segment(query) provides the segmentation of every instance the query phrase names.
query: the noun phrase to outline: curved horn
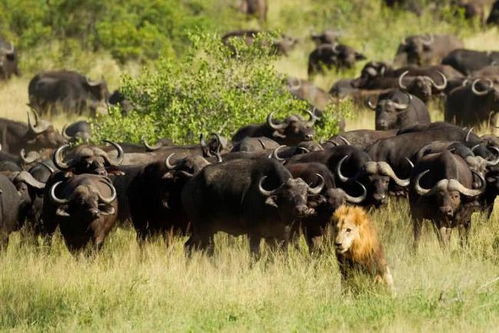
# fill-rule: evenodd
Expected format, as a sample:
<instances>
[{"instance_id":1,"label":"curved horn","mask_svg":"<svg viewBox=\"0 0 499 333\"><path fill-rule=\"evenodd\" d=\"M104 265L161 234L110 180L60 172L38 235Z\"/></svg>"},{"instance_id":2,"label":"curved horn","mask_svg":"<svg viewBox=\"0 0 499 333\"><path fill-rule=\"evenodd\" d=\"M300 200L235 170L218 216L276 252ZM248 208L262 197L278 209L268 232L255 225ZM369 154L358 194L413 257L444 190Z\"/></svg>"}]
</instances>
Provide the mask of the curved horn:
<instances>
[{"instance_id":1,"label":"curved horn","mask_svg":"<svg viewBox=\"0 0 499 333\"><path fill-rule=\"evenodd\" d=\"M28 121L28 125L31 131L35 133L36 134L40 134L46 131L47 130L47 126L41 127L43 126L38 126L40 125L39 116L36 110L30 105L27 106L30 106L32 112L35 118L35 122L34 126L31 122L30 112L27 112Z\"/></svg>"},{"instance_id":2,"label":"curved horn","mask_svg":"<svg viewBox=\"0 0 499 333\"><path fill-rule=\"evenodd\" d=\"M39 159L40 159L41 156L40 155L38 152L34 151L31 152L26 155L24 147L20 152L20 157L25 164L30 164L34 162Z\"/></svg>"},{"instance_id":3,"label":"curved horn","mask_svg":"<svg viewBox=\"0 0 499 333\"><path fill-rule=\"evenodd\" d=\"M444 90L447 86L447 84L448 82L446 77L442 72L438 71L437 72L442 78L442 84L438 85L432 78L428 76L428 78L434 87L435 89L440 90Z\"/></svg>"},{"instance_id":4,"label":"curved horn","mask_svg":"<svg viewBox=\"0 0 499 333\"><path fill-rule=\"evenodd\" d=\"M489 83L489 87L483 91L478 91L476 88L476 84L482 79L476 79L472 84L471 88L473 93L478 96L483 96L487 94L488 94L490 89L493 88L493 82L489 79L484 79Z\"/></svg>"},{"instance_id":5,"label":"curved horn","mask_svg":"<svg viewBox=\"0 0 499 333\"><path fill-rule=\"evenodd\" d=\"M317 173L316 172L316 176L317 176L320 178L321 182L316 186L312 188L309 185L308 188L308 192L315 195L320 193L324 187L325 183L323 176Z\"/></svg>"},{"instance_id":6,"label":"curved horn","mask_svg":"<svg viewBox=\"0 0 499 333\"><path fill-rule=\"evenodd\" d=\"M54 153L52 157L53 162L56 167L61 170L66 170L70 168L71 162L64 162L63 159L63 151L67 149L71 145L67 144L63 144L65 145L60 146Z\"/></svg>"},{"instance_id":7,"label":"curved horn","mask_svg":"<svg viewBox=\"0 0 499 333\"><path fill-rule=\"evenodd\" d=\"M351 145L351 143L344 137L340 135L338 135L338 138L343 141L346 145Z\"/></svg>"},{"instance_id":8,"label":"curved horn","mask_svg":"<svg viewBox=\"0 0 499 333\"><path fill-rule=\"evenodd\" d=\"M108 143L114 147L117 151L117 156L115 160L111 162L114 164L114 166L121 165L124 159L124 152L121 146L118 144L112 141L108 140L104 140L105 143Z\"/></svg>"},{"instance_id":9,"label":"curved horn","mask_svg":"<svg viewBox=\"0 0 499 333\"><path fill-rule=\"evenodd\" d=\"M405 157L406 161L408 162L411 167L412 170L414 167L415 167L413 162L407 157Z\"/></svg>"},{"instance_id":10,"label":"curved horn","mask_svg":"<svg viewBox=\"0 0 499 333\"><path fill-rule=\"evenodd\" d=\"M39 164L43 166L47 169L48 169L51 174L55 173L55 169L47 163L43 161L39 162Z\"/></svg>"},{"instance_id":11,"label":"curved horn","mask_svg":"<svg viewBox=\"0 0 499 333\"><path fill-rule=\"evenodd\" d=\"M86 78L86 81L88 85L94 87L99 85L103 83L102 79L101 81L93 81L88 78Z\"/></svg>"},{"instance_id":12,"label":"curved horn","mask_svg":"<svg viewBox=\"0 0 499 333\"><path fill-rule=\"evenodd\" d=\"M357 183L362 189L362 195L358 197L356 197L350 196L345 190L345 197L347 201L351 203L358 204L362 202L366 199L367 195L367 190L365 186L361 183L358 181L354 182Z\"/></svg>"},{"instance_id":13,"label":"curved horn","mask_svg":"<svg viewBox=\"0 0 499 333\"><path fill-rule=\"evenodd\" d=\"M159 150L162 146L162 144L161 143L157 143L154 145L150 145L147 141L144 135L142 138L143 145L147 148L146 149L149 151L154 151Z\"/></svg>"},{"instance_id":14,"label":"curved horn","mask_svg":"<svg viewBox=\"0 0 499 333\"><path fill-rule=\"evenodd\" d=\"M58 198L55 194L55 190L57 186L59 186L62 182L63 181L58 181L60 182L57 182L51 187L50 192L50 196L51 200L59 204L66 204L70 201L67 199L62 199Z\"/></svg>"},{"instance_id":15,"label":"curved horn","mask_svg":"<svg viewBox=\"0 0 499 333\"><path fill-rule=\"evenodd\" d=\"M32 174L26 171L22 171L14 178L17 180L24 182L32 187L36 188L37 189L44 189L45 187L45 183L41 182L34 178Z\"/></svg>"},{"instance_id":16,"label":"curved horn","mask_svg":"<svg viewBox=\"0 0 499 333\"><path fill-rule=\"evenodd\" d=\"M169 154L165 160L165 164L166 168L170 170L174 170L176 167L176 165L172 165L170 161L171 159L175 154L176 153L171 153L170 156Z\"/></svg>"},{"instance_id":17,"label":"curved horn","mask_svg":"<svg viewBox=\"0 0 499 333\"><path fill-rule=\"evenodd\" d=\"M410 183L410 178L404 179L400 179L395 173L391 166L386 162L382 161L383 162L378 162L379 168L379 170L385 174L387 176L394 180L396 184L402 187L407 187Z\"/></svg>"},{"instance_id":18,"label":"curved horn","mask_svg":"<svg viewBox=\"0 0 499 333\"><path fill-rule=\"evenodd\" d=\"M404 110L408 108L409 107L412 100L412 95L407 93L406 94L408 97L409 102L407 104L403 104L391 101L395 108L400 110Z\"/></svg>"},{"instance_id":19,"label":"curved horn","mask_svg":"<svg viewBox=\"0 0 499 333\"><path fill-rule=\"evenodd\" d=\"M338 43L334 43L331 47L332 51L336 54L338 54L341 52L338 49L339 44Z\"/></svg>"},{"instance_id":20,"label":"curved horn","mask_svg":"<svg viewBox=\"0 0 499 333\"><path fill-rule=\"evenodd\" d=\"M297 147L297 150L302 151L303 151L304 154L309 153L310 153L310 150L304 147Z\"/></svg>"},{"instance_id":21,"label":"curved horn","mask_svg":"<svg viewBox=\"0 0 499 333\"><path fill-rule=\"evenodd\" d=\"M72 137L67 134L66 130L68 126L66 123L63 127L62 131L61 132L61 133L66 140L70 140L73 139Z\"/></svg>"},{"instance_id":22,"label":"curved horn","mask_svg":"<svg viewBox=\"0 0 499 333\"><path fill-rule=\"evenodd\" d=\"M495 151L497 156L495 160L489 161L487 159L486 164L489 166L494 166L498 164L499 164L499 148L495 146L493 146L489 148Z\"/></svg>"},{"instance_id":23,"label":"curved horn","mask_svg":"<svg viewBox=\"0 0 499 333\"><path fill-rule=\"evenodd\" d=\"M220 153L223 149L223 141L221 137L218 133L214 132L210 133L211 136L214 136L217 141L217 152Z\"/></svg>"},{"instance_id":24,"label":"curved horn","mask_svg":"<svg viewBox=\"0 0 499 333\"><path fill-rule=\"evenodd\" d=\"M367 104L370 109L375 110L376 110L376 105L374 104L373 103L371 99L371 98L370 96L367 100Z\"/></svg>"},{"instance_id":25,"label":"curved horn","mask_svg":"<svg viewBox=\"0 0 499 333\"><path fill-rule=\"evenodd\" d=\"M307 121L307 125L311 127L312 126L313 126L318 118L312 111L308 110L306 110L307 115L308 114L310 118L308 122ZM314 109L315 111L315 106Z\"/></svg>"},{"instance_id":26,"label":"curved horn","mask_svg":"<svg viewBox=\"0 0 499 333\"><path fill-rule=\"evenodd\" d=\"M278 156L279 152L281 149L286 147L286 145L281 145L279 146L273 150L269 157L275 159L279 161L283 161L286 160Z\"/></svg>"},{"instance_id":27,"label":"curved horn","mask_svg":"<svg viewBox=\"0 0 499 333\"><path fill-rule=\"evenodd\" d=\"M102 195L99 190L97 193L101 201L105 203L109 204L115 200L117 196L117 192L115 188L112 184L111 181L106 178L105 179L107 180L105 181L106 185L108 185L111 190L111 196L107 198L103 196Z\"/></svg>"},{"instance_id":28,"label":"curved horn","mask_svg":"<svg viewBox=\"0 0 499 333\"><path fill-rule=\"evenodd\" d=\"M423 37L422 35L421 38L421 39L424 45L431 45L434 41L434 35L432 34L428 34L427 33L428 39L425 40Z\"/></svg>"},{"instance_id":29,"label":"curved horn","mask_svg":"<svg viewBox=\"0 0 499 333\"><path fill-rule=\"evenodd\" d=\"M469 140L470 134L472 133L473 129L473 127L471 127L468 131L465 137L465 142L468 142Z\"/></svg>"},{"instance_id":30,"label":"curved horn","mask_svg":"<svg viewBox=\"0 0 499 333\"><path fill-rule=\"evenodd\" d=\"M203 153L204 154L208 157L212 157L214 155L212 155L206 142L204 136L205 135L201 133L200 136L200 146L202 147Z\"/></svg>"},{"instance_id":31,"label":"curved horn","mask_svg":"<svg viewBox=\"0 0 499 333\"><path fill-rule=\"evenodd\" d=\"M414 185L415 190L419 195L423 196L428 195L431 191L431 189L425 189L420 186L420 179L431 170L428 169L419 174L418 175L415 180L415 187Z\"/></svg>"},{"instance_id":32,"label":"curved horn","mask_svg":"<svg viewBox=\"0 0 499 333\"><path fill-rule=\"evenodd\" d=\"M274 124L272 121L272 116L274 112L272 112L268 114L267 118L267 122L268 126L276 130L279 130L284 128L288 125L284 124Z\"/></svg>"},{"instance_id":33,"label":"curved horn","mask_svg":"<svg viewBox=\"0 0 499 333\"><path fill-rule=\"evenodd\" d=\"M398 80L398 84L401 89L406 90L407 90L407 86L403 84L403 80L405 76L410 72L408 70L404 72L399 76Z\"/></svg>"},{"instance_id":34,"label":"curved horn","mask_svg":"<svg viewBox=\"0 0 499 333\"><path fill-rule=\"evenodd\" d=\"M220 153L218 152L215 154L217 159L217 163L222 163L223 161L223 159Z\"/></svg>"},{"instance_id":35,"label":"curved horn","mask_svg":"<svg viewBox=\"0 0 499 333\"><path fill-rule=\"evenodd\" d=\"M263 176L259 181L258 186L260 193L264 195L265 196L269 196L271 195L276 191L274 190L269 191L264 189L262 185L264 180L268 177L267 176Z\"/></svg>"},{"instance_id":36,"label":"curved horn","mask_svg":"<svg viewBox=\"0 0 499 333\"><path fill-rule=\"evenodd\" d=\"M477 196L481 194L485 191L486 187L486 182L482 175L474 171L470 171L474 174L481 180L481 187L478 189L470 189L466 187L457 180L452 178L449 182L449 190L454 190L458 191L464 195L471 197Z\"/></svg>"},{"instance_id":37,"label":"curved horn","mask_svg":"<svg viewBox=\"0 0 499 333\"><path fill-rule=\"evenodd\" d=\"M336 170L338 177L340 180L340 181L344 183L352 179L343 175L341 171L341 169L343 162L351 155L345 155L338 163Z\"/></svg>"}]
</instances>

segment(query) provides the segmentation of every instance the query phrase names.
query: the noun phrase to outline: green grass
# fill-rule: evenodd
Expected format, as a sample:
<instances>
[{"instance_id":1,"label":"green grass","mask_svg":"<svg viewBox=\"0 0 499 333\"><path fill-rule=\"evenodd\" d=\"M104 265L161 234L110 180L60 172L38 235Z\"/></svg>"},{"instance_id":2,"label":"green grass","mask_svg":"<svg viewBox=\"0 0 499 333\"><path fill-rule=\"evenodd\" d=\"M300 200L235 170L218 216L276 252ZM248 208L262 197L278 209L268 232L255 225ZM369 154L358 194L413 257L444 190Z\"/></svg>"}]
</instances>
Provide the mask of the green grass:
<instances>
[{"instance_id":1,"label":"green grass","mask_svg":"<svg viewBox=\"0 0 499 333\"><path fill-rule=\"evenodd\" d=\"M490 222L479 216L474 217L470 248L462 249L458 246L456 234L450 251L442 252L432 231L427 225L419 253L411 253L411 229L406 203L393 202L387 207L373 213L395 281L397 296L391 297L381 289L368 284L361 290L354 293L342 290L334 253L328 252L321 256L310 258L301 239L299 249L291 248L288 255L265 252L264 258L255 264L251 263L246 239L235 239L220 235L216 237L217 250L213 259L200 254L186 260L183 251L183 239L175 240L168 249L162 241L157 241L140 250L136 244L133 230L118 229L107 241L103 252L94 258L75 258L69 255L59 237L51 249L37 250L30 246L18 246L19 238L14 238L12 246L0 256L0 328L22 331L130 331L303 331L370 330L393 331L495 331L499 322L499 281L495 280L499 274L499 227L497 213Z\"/></svg>"}]
</instances>

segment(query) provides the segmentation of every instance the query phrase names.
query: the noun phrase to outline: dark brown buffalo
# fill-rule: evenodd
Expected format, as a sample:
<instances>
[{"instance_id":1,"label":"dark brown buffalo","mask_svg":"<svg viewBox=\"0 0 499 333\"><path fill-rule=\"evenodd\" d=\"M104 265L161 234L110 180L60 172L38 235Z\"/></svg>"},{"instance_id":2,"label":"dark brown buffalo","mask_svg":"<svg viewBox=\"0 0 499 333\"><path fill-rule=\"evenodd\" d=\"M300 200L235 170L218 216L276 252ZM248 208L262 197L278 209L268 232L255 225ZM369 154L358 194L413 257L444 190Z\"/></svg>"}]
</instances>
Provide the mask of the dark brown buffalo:
<instances>
[{"instance_id":1,"label":"dark brown buffalo","mask_svg":"<svg viewBox=\"0 0 499 333\"><path fill-rule=\"evenodd\" d=\"M268 239L276 245L280 242L285 246L289 241L293 225L302 217L313 214L314 210L308 207L308 196L320 193L322 188L312 188L299 178L294 179L288 170L275 160L264 158L260 159L240 159L207 166L192 178L184 187L182 194L182 203L192 225L192 234L185 245L188 252L194 249L206 250L211 254L214 249L213 237L215 233L222 231L232 235L248 235L250 240L250 248L253 255L258 255L260 242L262 238Z\"/></svg>"},{"instance_id":2,"label":"dark brown buffalo","mask_svg":"<svg viewBox=\"0 0 499 333\"><path fill-rule=\"evenodd\" d=\"M62 235L69 250L74 253L85 249L90 242L95 250L101 249L105 239L114 226L116 221L118 205L116 200L117 196L116 191L109 178L92 174L74 175L66 179L53 182L46 188L42 218L43 222L53 226L59 226Z\"/></svg>"},{"instance_id":3,"label":"dark brown buffalo","mask_svg":"<svg viewBox=\"0 0 499 333\"><path fill-rule=\"evenodd\" d=\"M25 171L16 171L12 172L0 172L0 250L7 247L10 233L20 230L24 226L26 219L33 213L33 197L36 191L42 190L45 184L38 181L32 177L32 175Z\"/></svg>"},{"instance_id":4,"label":"dark brown buffalo","mask_svg":"<svg viewBox=\"0 0 499 333\"><path fill-rule=\"evenodd\" d=\"M317 119L316 115L309 111L307 111L311 119L307 120L298 115L293 115L286 118L283 122L275 123L272 118L273 112L268 115L265 123L257 125L249 125L241 128L236 132L232 138L232 142L235 143L240 141L247 137L268 137L282 145L295 145L303 141L309 141L313 139L314 133L313 125Z\"/></svg>"},{"instance_id":5,"label":"dark brown buffalo","mask_svg":"<svg viewBox=\"0 0 499 333\"><path fill-rule=\"evenodd\" d=\"M337 70L352 68L355 64L358 61L366 59L365 56L349 46L342 44L334 43L336 44L324 44L320 45L310 53L308 61L308 75L312 76L319 73L323 73L325 68L329 70L333 68Z\"/></svg>"},{"instance_id":6,"label":"dark brown buffalo","mask_svg":"<svg viewBox=\"0 0 499 333\"><path fill-rule=\"evenodd\" d=\"M249 16L253 16L257 18L264 23L267 19L267 15L268 9L267 0L242 0L239 7L240 11Z\"/></svg>"},{"instance_id":7,"label":"dark brown buffalo","mask_svg":"<svg viewBox=\"0 0 499 333\"><path fill-rule=\"evenodd\" d=\"M441 60L450 52L456 49L463 47L463 42L456 37L451 35L446 35L429 34L425 35L417 35L409 36L403 40L399 46L394 61L397 66L412 65L435 65L440 64Z\"/></svg>"},{"instance_id":8,"label":"dark brown buffalo","mask_svg":"<svg viewBox=\"0 0 499 333\"><path fill-rule=\"evenodd\" d=\"M37 74L29 83L28 92L30 104L32 105L43 114L50 112L56 112L62 110L63 112L81 115L84 111L89 111L92 116L96 115L97 108L106 104L109 96L109 92L105 81L91 81L86 77L76 72L72 71L61 70L59 71L48 71Z\"/></svg>"},{"instance_id":9,"label":"dark brown buffalo","mask_svg":"<svg viewBox=\"0 0 499 333\"><path fill-rule=\"evenodd\" d=\"M446 55L442 60L442 64L451 66L457 70L465 75L470 75L474 72L488 66L495 65L499 64L499 52L495 51L479 51L460 48L454 50Z\"/></svg>"},{"instance_id":10,"label":"dark brown buffalo","mask_svg":"<svg viewBox=\"0 0 499 333\"><path fill-rule=\"evenodd\" d=\"M191 178L206 166L210 164L207 160L200 156L189 156L175 161L175 154L171 154L165 160L149 164L140 170L131 182L127 191L132 222L137 233L137 239L142 242L154 236L162 235L166 236L170 233L185 235L189 230L189 221L181 203L181 193L184 186Z\"/></svg>"},{"instance_id":11,"label":"dark brown buffalo","mask_svg":"<svg viewBox=\"0 0 499 333\"><path fill-rule=\"evenodd\" d=\"M396 89L380 95L375 107L371 102L368 106L375 110L376 114L375 119L375 126L376 130L382 130L399 129L418 124L425 125L431 122L428 108L426 106L419 98Z\"/></svg>"},{"instance_id":12,"label":"dark brown buffalo","mask_svg":"<svg viewBox=\"0 0 499 333\"><path fill-rule=\"evenodd\" d=\"M420 236L423 219L429 219L433 224L437 232L437 236L442 246L447 246L449 242L452 228L460 228L462 244L466 241L471 227L471 215L477 206L476 198L484 192L486 183L482 176L472 172L466 162L459 156L447 151L440 153L426 155L416 164L411 176L409 199L414 231L414 247L417 248ZM474 180L473 173L480 182L478 190L473 187Z\"/></svg>"},{"instance_id":13,"label":"dark brown buffalo","mask_svg":"<svg viewBox=\"0 0 499 333\"><path fill-rule=\"evenodd\" d=\"M360 130L354 130L340 133L328 139L323 145L325 149L341 145L353 145L362 149L365 150L375 142L381 139L396 136L398 129L382 131L384 130L370 130L362 129Z\"/></svg>"},{"instance_id":14,"label":"dark brown buffalo","mask_svg":"<svg viewBox=\"0 0 499 333\"><path fill-rule=\"evenodd\" d=\"M56 148L67 141L54 127L49 121L43 120L40 119L36 111L33 110L34 120L34 124L28 112L28 122L27 124L3 118L0 118L0 143L3 151L16 155L19 155L22 150L29 151L37 151Z\"/></svg>"},{"instance_id":15,"label":"dark brown buffalo","mask_svg":"<svg viewBox=\"0 0 499 333\"><path fill-rule=\"evenodd\" d=\"M400 89L405 91L412 95L417 97L425 103L429 102L432 96L439 95L446 89L447 85L447 80L446 76L442 72L438 72L442 79L437 83L429 76L424 75L420 76L408 76L409 71L405 71L407 72L402 73L398 80L398 85Z\"/></svg>"},{"instance_id":16,"label":"dark brown buffalo","mask_svg":"<svg viewBox=\"0 0 499 333\"><path fill-rule=\"evenodd\" d=\"M0 80L8 80L14 75L20 76L20 72L18 68L18 59L16 51L13 43L9 42L5 42L4 40L0 39Z\"/></svg>"},{"instance_id":17,"label":"dark brown buffalo","mask_svg":"<svg viewBox=\"0 0 499 333\"><path fill-rule=\"evenodd\" d=\"M499 90L490 79L476 79L470 85L466 85L455 89L451 92L447 98L445 106L445 121L453 123L460 126L466 126L471 127L476 126L480 126L485 122L489 125L495 126L496 122L496 116L499 109Z\"/></svg>"}]
</instances>

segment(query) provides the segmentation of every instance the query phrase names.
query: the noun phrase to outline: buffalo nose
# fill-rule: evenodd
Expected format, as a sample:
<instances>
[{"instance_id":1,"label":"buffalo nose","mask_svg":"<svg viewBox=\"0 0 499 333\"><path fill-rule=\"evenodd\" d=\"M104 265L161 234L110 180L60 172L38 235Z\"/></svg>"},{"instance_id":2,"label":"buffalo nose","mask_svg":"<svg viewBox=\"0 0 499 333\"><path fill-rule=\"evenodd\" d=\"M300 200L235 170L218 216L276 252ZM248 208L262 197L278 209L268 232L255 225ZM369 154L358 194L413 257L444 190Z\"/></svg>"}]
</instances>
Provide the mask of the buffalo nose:
<instances>
[{"instance_id":1,"label":"buffalo nose","mask_svg":"<svg viewBox=\"0 0 499 333\"><path fill-rule=\"evenodd\" d=\"M453 215L453 211L451 207L442 207L441 210L442 213L450 217L454 216Z\"/></svg>"},{"instance_id":2,"label":"buffalo nose","mask_svg":"<svg viewBox=\"0 0 499 333\"><path fill-rule=\"evenodd\" d=\"M343 243L335 242L335 246L338 247L340 247L342 244Z\"/></svg>"}]
</instances>

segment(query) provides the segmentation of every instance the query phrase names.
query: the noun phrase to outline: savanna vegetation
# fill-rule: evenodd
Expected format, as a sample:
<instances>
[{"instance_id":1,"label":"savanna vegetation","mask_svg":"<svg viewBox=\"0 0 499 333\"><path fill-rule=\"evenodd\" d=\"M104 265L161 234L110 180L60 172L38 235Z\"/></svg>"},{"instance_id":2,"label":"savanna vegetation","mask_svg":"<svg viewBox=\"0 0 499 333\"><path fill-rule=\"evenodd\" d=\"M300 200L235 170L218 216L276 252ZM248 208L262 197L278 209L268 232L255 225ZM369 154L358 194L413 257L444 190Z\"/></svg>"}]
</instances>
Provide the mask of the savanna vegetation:
<instances>
[{"instance_id":1,"label":"savanna vegetation","mask_svg":"<svg viewBox=\"0 0 499 333\"><path fill-rule=\"evenodd\" d=\"M448 251L442 251L430 226L426 225L420 250L413 254L410 218L406 202L393 199L386 207L372 212L395 280L396 296L366 281L361 281L362 288L354 292L342 290L334 250L326 248L321 256L309 256L303 240L287 254L267 252L259 262L253 263L249 257L247 239L217 235L214 258L198 255L189 259L184 256L182 239L174 239L168 248L163 240L157 240L140 249L131 226L120 226L107 240L102 252L94 257L72 257L58 235L49 249L22 242L22 235L14 235L8 249L0 255L0 330L11 331L307 331L496 331L499 326L499 219L497 208L490 220L480 214L474 215L470 246L461 249L456 239ZM467 22L444 6L437 11L425 11L421 17L407 11L386 9L380 1L344 0L274 0L270 2L267 23L247 18L235 9L235 0L124 0L120 1L22 0L0 0L0 33L18 47L22 76L0 84L0 116L25 121L28 81L37 71L60 68L75 69L95 78L105 78L112 89L121 87L137 108L125 117L116 108L94 120L96 141L105 138L136 142L143 138L171 137L177 143L196 142L200 133L219 132L229 136L241 125L264 120L269 112L276 111L276 117L305 111L308 105L290 96L282 82L287 75L306 78L308 54L314 47L308 36L311 32L331 28L341 31L343 41L361 51L371 60L391 60L402 37L417 33L452 33L461 37L471 49L492 49L499 44L498 28L484 28L477 22ZM260 44L282 32L299 39L299 45L286 57L269 56L264 47L239 45L239 57L231 57L219 41L222 33L241 28L255 28L269 31ZM373 114L347 102L331 105L317 131L320 139L336 133L338 116L347 115L347 129L374 128ZM360 62L355 69L343 72L330 72L315 79L315 83L326 90L339 78L355 76L362 67ZM53 118L58 128L75 118L59 115ZM442 120L440 105L432 105L432 120Z\"/></svg>"}]
</instances>

